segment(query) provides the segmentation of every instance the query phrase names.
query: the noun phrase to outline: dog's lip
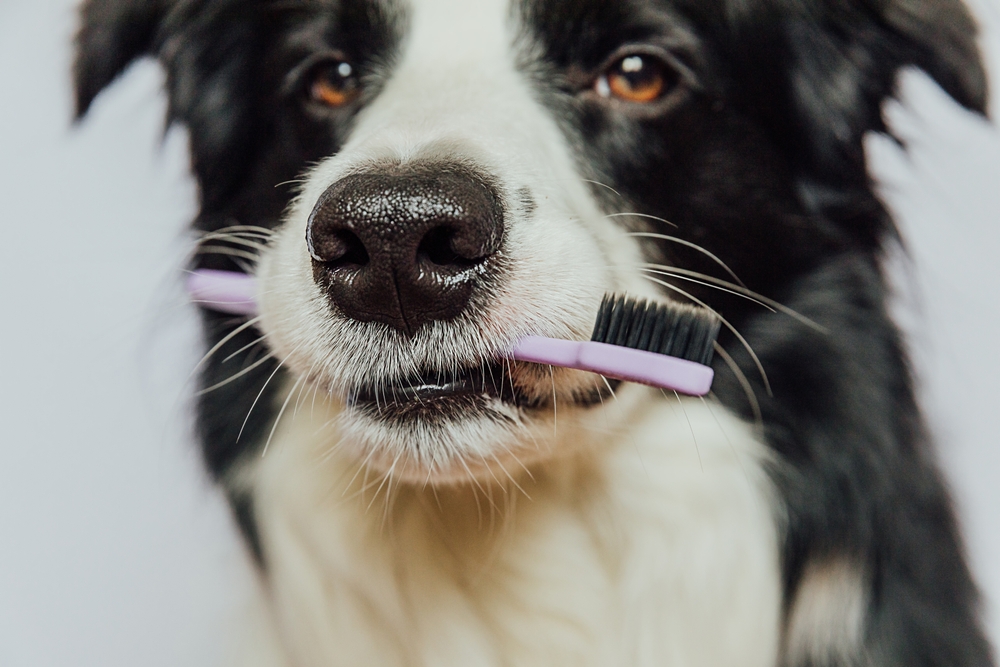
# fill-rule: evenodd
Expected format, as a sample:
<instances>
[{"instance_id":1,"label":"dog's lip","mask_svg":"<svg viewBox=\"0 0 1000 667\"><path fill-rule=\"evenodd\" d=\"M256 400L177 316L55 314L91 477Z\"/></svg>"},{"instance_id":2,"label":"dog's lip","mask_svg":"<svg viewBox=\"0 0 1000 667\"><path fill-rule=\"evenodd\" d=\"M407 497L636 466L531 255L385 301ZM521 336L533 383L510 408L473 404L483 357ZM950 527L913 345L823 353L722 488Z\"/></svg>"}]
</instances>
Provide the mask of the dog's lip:
<instances>
[{"instance_id":1,"label":"dog's lip","mask_svg":"<svg viewBox=\"0 0 1000 667\"><path fill-rule=\"evenodd\" d=\"M502 361L485 361L480 364L468 366L452 372L425 372L398 382L381 385L370 384L358 388L350 394L351 402L361 404L403 404L413 402L428 403L462 396L477 395L516 403L516 393L510 375L508 365Z\"/></svg>"}]
</instances>

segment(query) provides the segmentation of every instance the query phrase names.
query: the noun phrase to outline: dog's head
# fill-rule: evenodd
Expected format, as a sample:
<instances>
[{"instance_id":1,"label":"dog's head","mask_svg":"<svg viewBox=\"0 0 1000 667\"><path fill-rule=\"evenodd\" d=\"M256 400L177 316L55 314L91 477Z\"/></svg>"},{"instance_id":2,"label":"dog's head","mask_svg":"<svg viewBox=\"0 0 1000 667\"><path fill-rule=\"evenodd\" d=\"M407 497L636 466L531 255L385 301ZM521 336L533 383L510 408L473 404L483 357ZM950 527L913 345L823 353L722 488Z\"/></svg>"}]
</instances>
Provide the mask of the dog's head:
<instances>
[{"instance_id":1,"label":"dog's head","mask_svg":"<svg viewBox=\"0 0 1000 667\"><path fill-rule=\"evenodd\" d=\"M926 70L960 103L982 111L986 90L974 43L974 23L957 0L137 0L91 0L84 7L77 72L79 113L134 57L153 53L167 69L171 118L187 126L203 204L196 226L207 232L228 230L228 254L200 255L200 266L228 269L259 249L261 327L273 351L297 379L328 390L345 405L341 425L347 441L371 464L420 479L434 473L444 478L512 453L522 458L548 449L552 418L597 411L613 389L599 376L504 361L505 353L524 334L586 339L602 296L609 291L697 300L721 310L735 329L766 312L742 297L754 293L779 300L803 277L839 253L875 254L891 223L870 189L861 143L864 132L881 129L880 102L892 93L898 68L912 63ZM601 419L627 414L619 405Z\"/></svg>"}]
</instances>

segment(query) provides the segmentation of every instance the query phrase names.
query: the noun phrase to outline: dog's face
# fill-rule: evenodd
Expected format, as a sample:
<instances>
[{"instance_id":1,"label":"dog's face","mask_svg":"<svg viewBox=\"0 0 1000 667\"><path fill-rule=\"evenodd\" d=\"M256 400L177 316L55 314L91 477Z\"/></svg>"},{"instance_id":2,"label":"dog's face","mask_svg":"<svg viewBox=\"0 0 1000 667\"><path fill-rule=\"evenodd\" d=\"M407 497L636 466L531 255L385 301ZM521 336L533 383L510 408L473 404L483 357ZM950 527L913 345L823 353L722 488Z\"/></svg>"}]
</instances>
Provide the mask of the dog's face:
<instances>
[{"instance_id":1,"label":"dog's face","mask_svg":"<svg viewBox=\"0 0 1000 667\"><path fill-rule=\"evenodd\" d=\"M890 223L870 191L861 146L863 132L881 129L878 104L891 91L898 66L913 62L927 69L963 103L981 107L984 94L967 16L957 3L908 0L849 7L826 1L776 3L670 0L303 0L137 3L132 20L168 68L172 115L190 126L195 169L203 189L202 229L255 225L275 230L259 257L261 321L268 344L296 381L324 390L343 405L339 431L360 460L411 479L462 477L495 463L552 453L554 419L610 425L626 416L611 385L598 376L506 361L506 353L522 335L588 338L602 296L609 291L702 301L721 311L735 331L764 310L741 296L754 293L781 300L800 278L832 255L853 250L874 254ZM113 32L84 28L79 69L82 108L139 47L119 42L103 70L86 56ZM91 2L90 25L116 25L115 2ZM622 401L656 400L652 393L623 388ZM201 260L205 266L227 266L222 256Z\"/></svg>"},{"instance_id":2,"label":"dog's face","mask_svg":"<svg viewBox=\"0 0 1000 667\"><path fill-rule=\"evenodd\" d=\"M652 283L642 280L640 247L616 213L632 211L623 201L603 203L594 192L609 176L575 151L583 145L584 115L605 126L591 131L622 135L621 156L634 154L646 123L665 123L691 101L697 81L684 62L694 57L692 37L676 25L639 43L618 45L597 61L560 66L543 55L548 48L524 11L503 0L479 3L444 1L370 6L365 15L373 24L353 28L387 35L377 50L364 39L358 53L330 50L328 36L317 37L311 59L288 83L317 122L346 125L340 149L307 173L302 190L260 263L262 326L287 366L344 399L343 440L378 467L417 477L462 475L513 455L523 461L547 450L554 404L567 422L574 406L599 410L602 399L612 400L608 384L597 376L504 360L518 338L530 333L571 339L588 338L604 292L652 293Z\"/></svg>"}]
</instances>

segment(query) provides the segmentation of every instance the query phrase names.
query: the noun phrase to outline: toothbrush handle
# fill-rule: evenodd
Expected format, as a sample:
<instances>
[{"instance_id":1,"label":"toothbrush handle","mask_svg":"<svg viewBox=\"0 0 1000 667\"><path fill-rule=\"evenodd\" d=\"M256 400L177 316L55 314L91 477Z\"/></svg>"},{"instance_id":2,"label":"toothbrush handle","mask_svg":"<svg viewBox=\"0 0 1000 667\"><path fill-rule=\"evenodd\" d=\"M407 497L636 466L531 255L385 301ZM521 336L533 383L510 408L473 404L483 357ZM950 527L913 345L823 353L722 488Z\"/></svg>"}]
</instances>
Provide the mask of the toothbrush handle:
<instances>
[{"instance_id":1,"label":"toothbrush handle","mask_svg":"<svg viewBox=\"0 0 1000 667\"><path fill-rule=\"evenodd\" d=\"M204 269L192 271L187 279L186 288L193 301L214 310L231 314L252 316L257 314L256 295L256 281L254 277L239 272Z\"/></svg>"},{"instance_id":2,"label":"toothbrush handle","mask_svg":"<svg viewBox=\"0 0 1000 667\"><path fill-rule=\"evenodd\" d=\"M516 360L569 368L580 368L579 361L582 347L585 342L534 336L528 336L521 339L514 348L512 352L512 358Z\"/></svg>"},{"instance_id":3,"label":"toothbrush handle","mask_svg":"<svg viewBox=\"0 0 1000 667\"><path fill-rule=\"evenodd\" d=\"M714 375L713 368L694 362L656 353L591 341L570 341L534 336L529 336L518 342L512 353L513 359L583 370L598 373L607 377L636 382L695 396L702 396L710 391Z\"/></svg>"},{"instance_id":4,"label":"toothbrush handle","mask_svg":"<svg viewBox=\"0 0 1000 667\"><path fill-rule=\"evenodd\" d=\"M676 391L687 395L702 396L709 392L714 378L714 371L711 367L688 360L657 353L597 342L589 341L581 345L579 361L581 368L607 376Z\"/></svg>"},{"instance_id":5,"label":"toothbrush handle","mask_svg":"<svg viewBox=\"0 0 1000 667\"><path fill-rule=\"evenodd\" d=\"M534 336L529 336L520 340L511 354L516 360L591 371L608 377L641 383L686 394L700 396L709 392L715 372L708 366L670 356L592 341L573 341ZM187 289L193 300L218 311L240 315L257 315L256 281L252 276L235 272L202 269L192 272L187 281Z\"/></svg>"}]
</instances>

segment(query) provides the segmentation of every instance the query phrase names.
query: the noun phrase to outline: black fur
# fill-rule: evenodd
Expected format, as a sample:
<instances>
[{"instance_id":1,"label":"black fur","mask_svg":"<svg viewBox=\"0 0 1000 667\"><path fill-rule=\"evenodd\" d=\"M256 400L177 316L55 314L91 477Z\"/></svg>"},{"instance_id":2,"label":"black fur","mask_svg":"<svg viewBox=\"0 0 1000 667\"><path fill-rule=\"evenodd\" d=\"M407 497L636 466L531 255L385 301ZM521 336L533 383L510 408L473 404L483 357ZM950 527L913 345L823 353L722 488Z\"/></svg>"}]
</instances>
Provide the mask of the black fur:
<instances>
[{"instance_id":1,"label":"black fur","mask_svg":"<svg viewBox=\"0 0 1000 667\"><path fill-rule=\"evenodd\" d=\"M363 75L374 77L392 59L398 38L390 16L360 3L290 2L232 0L144 1L91 0L83 5L75 71L78 115L86 114L95 96L140 55L155 55L166 68L169 99L168 122L183 123L190 131L192 166L199 184L201 204L194 228L208 232L236 224L275 227L292 194L292 184L305 167L336 151L350 127L350 112L317 116L302 108L301 65L310 58L336 49L350 56ZM275 390L283 373L272 360L260 363L263 345L251 345L261 334L251 327L234 335L206 363L200 377L201 388L213 387L237 373L255 367L237 380L207 392L199 399L197 424L207 467L221 481L235 462L263 446L273 417ZM244 322L204 309L203 318L207 347L215 347L232 334ZM242 271L242 266L226 254L198 254L194 267ZM257 539L250 527L250 505L242 505L240 525L250 541ZM245 425L233 415L250 415Z\"/></svg>"},{"instance_id":2,"label":"black fur","mask_svg":"<svg viewBox=\"0 0 1000 667\"><path fill-rule=\"evenodd\" d=\"M989 665L992 658L976 619L976 592L966 568L950 502L932 462L901 340L886 312L886 287L878 266L882 243L896 230L875 194L863 160L862 137L866 131L884 131L878 105L893 92L898 67L913 63L927 69L960 103L985 112L985 79L975 51L972 22L958 3L907 0L874 4L839 2L742 3L740 10L714 3L672 3L672 9L638 11L627 4L587 0L535 4L537 34L547 38L547 59L564 69L595 67L588 55L602 48L588 40L607 39L593 24L622 26L616 42L657 36L676 50L690 82L683 104L660 117L613 118L598 105L562 91L547 90L546 98L567 120L568 132L581 136L582 162L600 182L613 184L640 211L666 218L677 225L656 230L708 247L754 290L783 303L826 330L675 280L677 287L714 305L742 332L766 371L766 381L741 345L724 335L725 345L752 387L752 399L725 361L717 361L716 395L726 404L762 424L767 440L787 465L773 471L788 511L784 555L787 601L809 559L837 554L858 558L874 572L874 591L865 643L876 665ZM653 258L726 279L714 262L682 247L664 244ZM553 25L582 26L578 31L557 31Z\"/></svg>"},{"instance_id":3,"label":"black fur","mask_svg":"<svg viewBox=\"0 0 1000 667\"><path fill-rule=\"evenodd\" d=\"M782 463L772 471L787 510L783 548L786 595L790 599L807 561L829 555L848 555L866 564L873 576L871 606L865 639L870 665L986 666L993 663L977 619L977 594L967 569L950 501L933 463L902 342L886 311L886 286L878 264L884 241L897 233L866 172L861 138L867 131L884 131L879 104L893 94L898 68L913 64L929 72L960 104L985 113L986 85L975 45L975 25L958 0L522 0L522 10L541 49L541 60L521 63L576 148L582 172L612 186L638 211L670 220L678 226L655 229L709 249L752 289L799 312L815 326L687 281L667 281L720 311L746 338L759 357L764 374L730 334L720 338L729 358L716 359L715 393L724 404L758 424ZM378 92L378 81L390 68L400 36L397 20L362 0L168 0L136 2L90 0L84 7L76 71L79 112L138 55L155 54L169 73L170 119L187 125L203 204L195 226L207 231L235 223L273 227L290 199L288 186L309 164L336 151L350 131L352 113ZM237 461L262 445L274 416L274 395L261 387L276 369L271 361L199 400L199 426L206 463L221 480ZM595 102L580 86L623 44L643 44L660 51L675 70L677 87L657 109L635 112ZM348 53L371 84L353 107L323 116L311 113L299 102L295 76L310 57L332 50ZM236 334L208 363L201 382L207 388L255 362L255 329ZM714 261L682 245L649 243L649 258L730 281ZM215 346L241 323L207 311L204 315L207 342ZM231 492L238 520L259 555L251 507L246 498ZM228 256L204 255L197 262L203 267L238 269ZM257 406L244 427L243 418L256 400Z\"/></svg>"}]
</instances>

